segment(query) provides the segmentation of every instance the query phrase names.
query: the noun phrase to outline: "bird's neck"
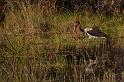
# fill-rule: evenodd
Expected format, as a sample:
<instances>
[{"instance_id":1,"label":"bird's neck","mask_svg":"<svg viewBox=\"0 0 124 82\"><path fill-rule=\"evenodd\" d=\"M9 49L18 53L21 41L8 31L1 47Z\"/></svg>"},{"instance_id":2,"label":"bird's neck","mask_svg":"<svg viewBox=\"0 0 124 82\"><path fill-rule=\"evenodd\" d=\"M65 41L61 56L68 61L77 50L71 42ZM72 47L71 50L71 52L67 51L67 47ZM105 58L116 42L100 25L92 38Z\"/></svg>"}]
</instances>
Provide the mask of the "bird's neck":
<instances>
[{"instance_id":1,"label":"bird's neck","mask_svg":"<svg viewBox=\"0 0 124 82\"><path fill-rule=\"evenodd\" d=\"M78 30L79 29L79 25L75 25L73 31L74 32Z\"/></svg>"}]
</instances>

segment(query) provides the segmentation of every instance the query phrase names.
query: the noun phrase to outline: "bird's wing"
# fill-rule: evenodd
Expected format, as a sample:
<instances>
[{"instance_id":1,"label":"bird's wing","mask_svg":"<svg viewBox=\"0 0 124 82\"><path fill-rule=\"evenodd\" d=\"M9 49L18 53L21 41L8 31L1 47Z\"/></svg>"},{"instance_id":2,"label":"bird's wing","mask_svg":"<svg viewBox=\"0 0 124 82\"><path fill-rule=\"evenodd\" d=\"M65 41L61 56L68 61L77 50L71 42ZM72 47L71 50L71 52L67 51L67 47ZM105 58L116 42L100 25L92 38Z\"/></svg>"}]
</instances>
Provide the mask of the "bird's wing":
<instances>
[{"instance_id":1,"label":"bird's wing","mask_svg":"<svg viewBox=\"0 0 124 82\"><path fill-rule=\"evenodd\" d=\"M90 30L86 32L93 36L103 37L107 37L107 34L106 34L100 30L98 29L92 29L94 30Z\"/></svg>"}]
</instances>

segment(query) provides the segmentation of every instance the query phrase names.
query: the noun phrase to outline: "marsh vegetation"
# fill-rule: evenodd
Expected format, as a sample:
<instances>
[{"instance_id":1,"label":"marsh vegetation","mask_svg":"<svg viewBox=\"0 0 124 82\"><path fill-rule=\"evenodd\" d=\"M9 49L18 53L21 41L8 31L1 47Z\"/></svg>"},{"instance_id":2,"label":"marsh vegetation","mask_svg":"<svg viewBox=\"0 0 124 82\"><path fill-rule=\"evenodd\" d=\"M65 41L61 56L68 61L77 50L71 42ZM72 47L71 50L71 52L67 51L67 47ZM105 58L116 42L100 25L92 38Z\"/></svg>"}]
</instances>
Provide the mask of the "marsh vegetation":
<instances>
[{"instance_id":1,"label":"marsh vegetation","mask_svg":"<svg viewBox=\"0 0 124 82\"><path fill-rule=\"evenodd\" d=\"M91 6L87 0L81 0L82 4L87 2L87 4L82 7L79 6L77 10L71 6L67 5L72 3L68 1L68 4L64 4L64 9L62 5L63 0L59 1L60 0L49 0L37 2L31 0L31 2L26 0L12 1L7 0L6 2L1 2L0 11L0 82L123 82L124 80L124 25L123 4L118 6L111 11L103 9L103 10L99 10L99 8L94 10L93 8L96 4L96 2L89 2L93 4ZM89 39L85 33L73 33L73 21L78 20L81 22L82 28L87 27L91 27L96 26L104 32L110 37L110 43L107 45L105 39L98 38L96 39ZM97 1L95 0L88 0L91 1ZM100 11L106 10L103 12ZM111 3L107 2L109 4ZM102 0L105 1L107 0ZM115 0L110 0L113 1Z\"/></svg>"}]
</instances>

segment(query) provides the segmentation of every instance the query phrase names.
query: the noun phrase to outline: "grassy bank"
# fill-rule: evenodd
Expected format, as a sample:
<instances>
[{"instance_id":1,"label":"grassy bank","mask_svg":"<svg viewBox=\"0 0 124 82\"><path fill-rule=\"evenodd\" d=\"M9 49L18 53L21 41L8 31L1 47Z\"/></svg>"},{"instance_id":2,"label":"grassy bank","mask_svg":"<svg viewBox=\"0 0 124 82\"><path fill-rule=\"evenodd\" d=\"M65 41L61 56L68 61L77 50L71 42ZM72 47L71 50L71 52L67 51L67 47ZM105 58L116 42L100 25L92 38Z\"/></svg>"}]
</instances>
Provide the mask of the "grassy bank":
<instances>
[{"instance_id":1,"label":"grassy bank","mask_svg":"<svg viewBox=\"0 0 124 82\"><path fill-rule=\"evenodd\" d=\"M123 29L124 23L124 16L122 15L117 15L109 17L106 17L86 12L85 14L80 13L76 13L68 12L64 14L53 14L45 15L44 11L38 6L34 6L21 4L19 7L19 11L18 9L16 10L12 4L9 11L6 15L6 20L4 24L4 28L2 25L0 28L0 37L1 43L0 54L0 67L1 65L0 74L0 81L3 82L38 82L42 81L45 82L45 79L48 79L50 81L53 79L62 80L67 78L72 78L70 73L70 77L69 76L68 69L68 62L67 55L71 53L71 55L83 55L83 59L82 57L79 61L77 56L76 62L83 62L83 65L85 60L89 61L90 58L95 57L99 59L100 58L105 58L104 56L108 55L108 51L106 51L104 44L105 40L103 39L93 39L89 40L87 35L84 33L79 33L77 34L72 32L73 28L73 23L76 19L80 21L82 26L82 28L88 26L88 27L97 26L112 38L111 47L115 49L116 48L122 51L123 51L124 46L124 39L123 41L124 33L124 27ZM115 55L123 55L124 53L124 52L121 53L117 51L119 53ZM114 78L114 75L112 74L112 78ZM104 80L107 82L108 78ZM80 66L80 72L82 71ZM52 73L54 75L51 75L51 71Z\"/></svg>"}]
</instances>

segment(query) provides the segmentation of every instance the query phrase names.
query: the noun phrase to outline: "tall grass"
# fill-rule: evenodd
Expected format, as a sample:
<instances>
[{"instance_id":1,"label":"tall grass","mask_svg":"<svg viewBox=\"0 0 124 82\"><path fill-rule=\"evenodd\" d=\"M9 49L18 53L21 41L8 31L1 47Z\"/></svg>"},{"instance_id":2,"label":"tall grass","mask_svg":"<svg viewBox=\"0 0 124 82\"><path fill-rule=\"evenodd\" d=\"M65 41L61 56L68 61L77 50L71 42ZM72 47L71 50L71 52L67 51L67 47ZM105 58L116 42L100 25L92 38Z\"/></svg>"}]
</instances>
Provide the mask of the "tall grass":
<instances>
[{"instance_id":1,"label":"tall grass","mask_svg":"<svg viewBox=\"0 0 124 82\"><path fill-rule=\"evenodd\" d=\"M81 66L80 69L74 71L76 67L72 62L75 57L76 53L78 55L82 54L84 58L80 59L79 60L85 64L85 60L89 61L90 58L94 57L94 55L98 58L103 56L107 53L104 49L103 47L105 40L103 39L99 39L89 40L86 34L82 33L76 34L72 32L73 28L73 22L76 18L77 19L81 22L82 28L89 26L87 27L97 26L107 34L113 39L113 43L112 46L119 48L123 48L123 42L124 44L123 37L124 26L123 19L124 19L123 15L117 15L110 17L105 17L97 15L90 13L86 13L83 15L80 13L74 13L70 12L63 14L49 14L44 12L49 12L39 5L36 6L22 3L20 2L16 2L17 6L10 2L10 9L8 13L6 15L6 20L4 26L4 28L0 28L0 36L1 44L5 44L4 45L0 50L0 55L1 53L0 60L0 68L1 66L0 73L0 81L3 82L41 82L51 81L54 79L58 81L68 79L73 80L71 77L75 74L81 72L81 76L83 70L82 70ZM71 62L72 64L71 68L68 68L68 58L67 56L71 54L74 55ZM74 74L71 74L70 70L73 70L72 73ZM78 59L78 57L77 57L76 61L77 63ZM75 60L74 63L75 65ZM113 75L112 78L114 77Z\"/></svg>"}]
</instances>

